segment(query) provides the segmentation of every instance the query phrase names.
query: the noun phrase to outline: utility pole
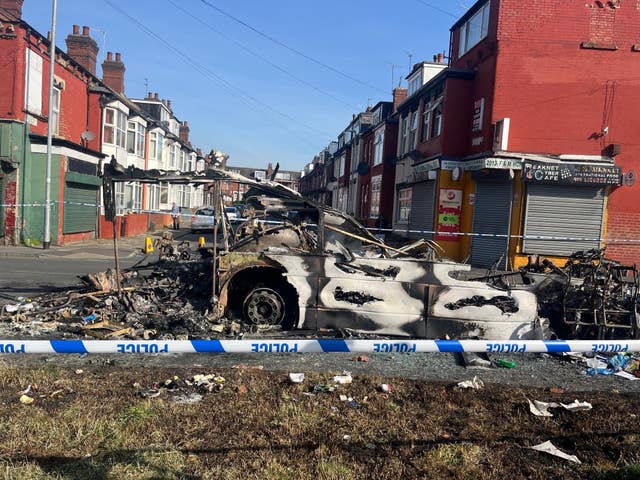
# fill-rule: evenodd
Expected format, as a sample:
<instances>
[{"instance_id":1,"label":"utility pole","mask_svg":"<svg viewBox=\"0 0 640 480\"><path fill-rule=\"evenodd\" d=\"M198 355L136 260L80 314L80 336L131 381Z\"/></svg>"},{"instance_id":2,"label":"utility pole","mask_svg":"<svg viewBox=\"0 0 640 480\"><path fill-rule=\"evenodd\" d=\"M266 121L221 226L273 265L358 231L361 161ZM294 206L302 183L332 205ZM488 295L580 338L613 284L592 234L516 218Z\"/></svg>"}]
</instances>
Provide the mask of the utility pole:
<instances>
[{"instance_id":1,"label":"utility pole","mask_svg":"<svg viewBox=\"0 0 640 480\"><path fill-rule=\"evenodd\" d=\"M52 5L52 23L50 45L50 67L49 90L48 122L47 137L47 151L45 177L45 200L44 223L43 249L49 249L51 242L51 175L52 153L52 138L54 126L52 122L53 110L54 88L55 47L56 26L57 6L57 0L53 0Z\"/></svg>"}]
</instances>

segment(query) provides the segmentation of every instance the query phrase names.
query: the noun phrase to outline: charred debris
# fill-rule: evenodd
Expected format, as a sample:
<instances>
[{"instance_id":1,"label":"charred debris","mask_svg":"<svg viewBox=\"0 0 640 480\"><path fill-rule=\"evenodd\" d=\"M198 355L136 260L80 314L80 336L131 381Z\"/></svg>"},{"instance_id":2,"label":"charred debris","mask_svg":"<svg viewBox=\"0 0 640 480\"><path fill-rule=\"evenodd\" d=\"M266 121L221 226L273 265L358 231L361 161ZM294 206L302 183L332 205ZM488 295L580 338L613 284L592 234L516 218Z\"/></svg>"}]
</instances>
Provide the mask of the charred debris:
<instances>
[{"instance_id":1,"label":"charred debris","mask_svg":"<svg viewBox=\"0 0 640 480\"><path fill-rule=\"evenodd\" d=\"M398 249L385 244L350 216L304 198L297 193L271 180L255 181L219 168L199 173L152 171L121 167L114 160L104 168L103 187L106 219L115 220L114 182L202 184L213 190L215 219L212 248L192 249L188 242L179 242L167 231L156 243L157 256L153 262L147 256L134 267L120 271L114 238L115 270L82 276L83 287L3 306L0 316L19 333L63 337L126 338L143 339L236 338L247 333L282 335L283 331L336 335L398 335L434 338L457 338L468 337L518 339L518 333L545 318L558 338L638 338L640 334L638 311L638 274L635 266L625 266L605 258L603 250L574 253L561 269L544 258L532 257L528 265L515 272L491 272L481 277L471 278L469 266L440 258L442 251L433 241L421 240ZM232 181L248 185L243 216L232 223L226 216L220 193L220 181ZM503 333L490 324L513 322Z\"/></svg>"}]
</instances>

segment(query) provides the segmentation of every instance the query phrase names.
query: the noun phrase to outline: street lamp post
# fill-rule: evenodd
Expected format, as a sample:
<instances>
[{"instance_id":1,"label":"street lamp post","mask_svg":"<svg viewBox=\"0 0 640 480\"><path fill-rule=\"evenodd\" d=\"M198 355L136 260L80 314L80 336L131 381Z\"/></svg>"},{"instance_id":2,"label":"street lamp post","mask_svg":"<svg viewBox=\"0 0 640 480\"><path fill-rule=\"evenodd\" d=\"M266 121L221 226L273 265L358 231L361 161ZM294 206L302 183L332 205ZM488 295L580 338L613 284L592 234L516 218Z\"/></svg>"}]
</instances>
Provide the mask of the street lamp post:
<instances>
[{"instance_id":1,"label":"street lamp post","mask_svg":"<svg viewBox=\"0 0 640 480\"><path fill-rule=\"evenodd\" d=\"M57 0L53 0L52 5L52 23L50 43L50 67L49 90L48 122L47 137L47 149L45 189L44 233L43 244L43 249L49 249L51 242L51 175L52 153L52 138L54 125L52 121L53 111L54 87L55 46L57 6Z\"/></svg>"}]
</instances>

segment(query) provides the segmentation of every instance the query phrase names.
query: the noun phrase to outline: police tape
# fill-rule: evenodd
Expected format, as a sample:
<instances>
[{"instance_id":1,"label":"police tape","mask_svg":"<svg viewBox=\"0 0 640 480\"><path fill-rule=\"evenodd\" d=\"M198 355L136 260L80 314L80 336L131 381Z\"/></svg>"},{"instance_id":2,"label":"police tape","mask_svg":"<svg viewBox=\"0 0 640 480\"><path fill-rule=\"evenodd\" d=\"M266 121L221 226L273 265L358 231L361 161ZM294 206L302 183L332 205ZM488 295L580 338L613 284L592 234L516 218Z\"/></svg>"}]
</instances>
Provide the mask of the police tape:
<instances>
[{"instance_id":1,"label":"police tape","mask_svg":"<svg viewBox=\"0 0 640 480\"><path fill-rule=\"evenodd\" d=\"M557 241L578 242L593 242L599 244L604 239L593 237L575 237L544 235L522 235L472 232L445 232L433 230L402 229L396 228L372 228L365 228L372 233L392 233L407 234L436 235L440 237L451 237L451 241L455 241L457 237L468 237L529 240ZM50 205L71 205L92 207L97 209L102 208L101 204L66 201L51 201ZM607 239L607 244L616 244L625 243L640 244L640 238L614 238ZM13 204L0 204L0 208L35 207L45 207L46 203L34 202L35 203ZM134 210L126 210L131 213L138 214L144 213L169 215L171 212L167 210L145 209L136 209ZM206 215L197 215L181 212L179 216L189 218L193 217L204 218L210 218ZM281 224L282 222L270 220L260 220L261 223L268 224ZM309 226L315 226L310 223Z\"/></svg>"},{"instance_id":2,"label":"police tape","mask_svg":"<svg viewBox=\"0 0 640 480\"><path fill-rule=\"evenodd\" d=\"M372 340L312 339L290 340L266 339L244 339L242 340L178 340L154 341L134 340L130 341L108 340L0 340L0 353L7 354L128 354L246 353L435 353L457 353L464 352L487 353L559 353L574 352L611 353L640 352L640 340L593 341L585 340L432 340Z\"/></svg>"}]
</instances>

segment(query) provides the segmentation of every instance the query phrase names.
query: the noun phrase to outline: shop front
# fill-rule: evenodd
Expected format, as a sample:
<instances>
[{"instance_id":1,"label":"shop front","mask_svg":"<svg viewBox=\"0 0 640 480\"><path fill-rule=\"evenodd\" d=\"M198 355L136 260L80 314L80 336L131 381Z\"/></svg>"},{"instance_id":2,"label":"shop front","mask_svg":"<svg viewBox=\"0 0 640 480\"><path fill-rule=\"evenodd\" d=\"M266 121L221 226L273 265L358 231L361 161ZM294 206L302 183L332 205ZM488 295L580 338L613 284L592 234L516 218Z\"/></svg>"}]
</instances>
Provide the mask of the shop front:
<instances>
[{"instance_id":1,"label":"shop front","mask_svg":"<svg viewBox=\"0 0 640 480\"><path fill-rule=\"evenodd\" d=\"M557 161L553 162L523 161L522 179L526 187L526 204L524 213L522 250L518 264L523 262L528 255L543 255L549 257L565 257L576 251L602 247L603 243L606 206L609 188L620 185L622 180L621 169L612 163L576 162Z\"/></svg>"}]
</instances>

